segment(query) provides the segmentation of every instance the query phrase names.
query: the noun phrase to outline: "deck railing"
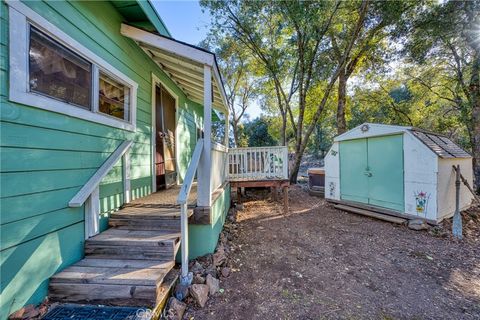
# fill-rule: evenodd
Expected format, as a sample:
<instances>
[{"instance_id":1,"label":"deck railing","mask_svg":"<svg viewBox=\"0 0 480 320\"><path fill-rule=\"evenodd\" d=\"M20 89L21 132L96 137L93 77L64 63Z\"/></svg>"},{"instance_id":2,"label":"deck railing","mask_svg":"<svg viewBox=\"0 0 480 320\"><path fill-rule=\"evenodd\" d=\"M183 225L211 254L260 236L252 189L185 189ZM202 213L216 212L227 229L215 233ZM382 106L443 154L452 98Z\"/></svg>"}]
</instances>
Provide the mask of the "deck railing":
<instances>
[{"instance_id":1,"label":"deck railing","mask_svg":"<svg viewBox=\"0 0 480 320\"><path fill-rule=\"evenodd\" d=\"M252 180L275 179L288 179L288 151L287 147L282 146L278 147L262 147L232 148L228 150L228 180Z\"/></svg>"},{"instance_id":2,"label":"deck railing","mask_svg":"<svg viewBox=\"0 0 480 320\"><path fill-rule=\"evenodd\" d=\"M226 147L220 144L212 142L211 165L212 170L211 171L211 192L213 192L218 188L223 185L226 180L227 176L226 171L228 150Z\"/></svg>"}]
</instances>

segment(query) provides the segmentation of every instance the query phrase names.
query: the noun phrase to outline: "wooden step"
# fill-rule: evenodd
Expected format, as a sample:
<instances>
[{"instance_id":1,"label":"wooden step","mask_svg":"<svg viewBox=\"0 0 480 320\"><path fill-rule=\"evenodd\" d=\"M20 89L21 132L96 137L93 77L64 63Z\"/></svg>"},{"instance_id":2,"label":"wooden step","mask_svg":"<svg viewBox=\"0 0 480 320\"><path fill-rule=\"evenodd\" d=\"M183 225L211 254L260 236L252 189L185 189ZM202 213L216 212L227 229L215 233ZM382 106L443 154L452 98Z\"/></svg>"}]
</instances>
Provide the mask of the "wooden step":
<instances>
[{"instance_id":1,"label":"wooden step","mask_svg":"<svg viewBox=\"0 0 480 320\"><path fill-rule=\"evenodd\" d=\"M407 219L380 213L372 211L345 205L338 204L334 206L334 208L345 211L354 213L359 214L370 217L386 221L399 224L404 224L407 220Z\"/></svg>"},{"instance_id":2,"label":"wooden step","mask_svg":"<svg viewBox=\"0 0 480 320\"><path fill-rule=\"evenodd\" d=\"M141 269L143 268L158 269L171 270L175 265L175 261L167 261L145 260L139 260L117 259L106 259L90 258L88 257L83 259L75 264L76 266L89 267L100 267L123 268L137 268Z\"/></svg>"},{"instance_id":3,"label":"wooden step","mask_svg":"<svg viewBox=\"0 0 480 320\"><path fill-rule=\"evenodd\" d=\"M178 270L172 269L175 265L175 258L180 246L180 208L176 206L166 206L155 204L138 203L129 205L121 210L110 215L109 224L111 228L85 241L85 254L86 258L67 268L52 277L49 286L49 296L53 301L102 304L125 306L159 307L164 305L170 291L178 277ZM189 209L189 215L193 215L193 210Z\"/></svg>"},{"instance_id":4,"label":"wooden step","mask_svg":"<svg viewBox=\"0 0 480 320\"><path fill-rule=\"evenodd\" d=\"M68 268L51 278L49 289L49 297L52 301L93 303L108 304L124 306L142 306L153 307L166 299L166 296L174 284L178 276L178 271L173 269L153 268L138 269L126 268L105 268L83 267L75 265Z\"/></svg>"},{"instance_id":5,"label":"wooden step","mask_svg":"<svg viewBox=\"0 0 480 320\"><path fill-rule=\"evenodd\" d=\"M148 219L152 220L157 219L161 220L178 219L180 218L180 208L174 207L166 207L144 206L127 206L121 210L113 213L109 216L112 218L135 219ZM193 213L193 209L188 209L188 213L190 217Z\"/></svg>"},{"instance_id":6,"label":"wooden step","mask_svg":"<svg viewBox=\"0 0 480 320\"><path fill-rule=\"evenodd\" d=\"M180 236L180 232L166 232L152 231L130 230L122 230L114 228L111 228L93 237L86 240L86 243L98 245L106 244L104 245L125 246L142 246L165 247L174 244L179 241Z\"/></svg>"},{"instance_id":7,"label":"wooden step","mask_svg":"<svg viewBox=\"0 0 480 320\"><path fill-rule=\"evenodd\" d=\"M159 231L163 230L168 231L175 231L180 232L181 227L180 224L180 219L143 219L124 217L119 218L117 217L110 217L109 222L109 226L113 228L129 230L136 230Z\"/></svg>"},{"instance_id":8,"label":"wooden step","mask_svg":"<svg viewBox=\"0 0 480 320\"><path fill-rule=\"evenodd\" d=\"M137 230L126 230L111 228L85 241L85 253L88 257L132 260L141 259L167 261L174 260L180 241L180 233L176 232L143 231Z\"/></svg>"}]
</instances>

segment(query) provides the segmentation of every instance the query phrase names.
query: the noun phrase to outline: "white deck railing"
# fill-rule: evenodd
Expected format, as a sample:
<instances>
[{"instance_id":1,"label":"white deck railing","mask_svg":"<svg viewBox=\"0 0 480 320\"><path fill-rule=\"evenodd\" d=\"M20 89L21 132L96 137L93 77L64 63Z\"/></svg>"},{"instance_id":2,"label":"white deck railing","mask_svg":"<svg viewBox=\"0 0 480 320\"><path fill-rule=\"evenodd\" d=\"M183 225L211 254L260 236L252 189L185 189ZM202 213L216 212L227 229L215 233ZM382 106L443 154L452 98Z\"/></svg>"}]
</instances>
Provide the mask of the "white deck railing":
<instances>
[{"instance_id":1,"label":"white deck railing","mask_svg":"<svg viewBox=\"0 0 480 320\"><path fill-rule=\"evenodd\" d=\"M228 150L228 180L252 180L275 179L288 179L288 151L287 147L282 146L278 147L262 147L232 148Z\"/></svg>"},{"instance_id":2,"label":"white deck railing","mask_svg":"<svg viewBox=\"0 0 480 320\"><path fill-rule=\"evenodd\" d=\"M226 171L228 150L226 147L220 144L212 142L211 155L211 192L213 192L218 188L223 185L226 180L227 176Z\"/></svg>"}]
</instances>

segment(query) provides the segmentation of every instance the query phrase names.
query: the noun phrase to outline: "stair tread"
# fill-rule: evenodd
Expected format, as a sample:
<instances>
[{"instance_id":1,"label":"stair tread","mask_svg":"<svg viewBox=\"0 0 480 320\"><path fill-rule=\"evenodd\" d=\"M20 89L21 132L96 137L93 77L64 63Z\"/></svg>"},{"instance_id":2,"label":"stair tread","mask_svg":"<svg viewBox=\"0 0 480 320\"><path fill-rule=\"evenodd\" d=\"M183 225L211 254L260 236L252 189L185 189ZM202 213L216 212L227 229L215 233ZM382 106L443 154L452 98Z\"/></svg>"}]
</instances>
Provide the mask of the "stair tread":
<instances>
[{"instance_id":1,"label":"stair tread","mask_svg":"<svg viewBox=\"0 0 480 320\"><path fill-rule=\"evenodd\" d=\"M148 260L139 260L117 259L103 259L86 257L80 261L75 264L76 266L91 267L100 267L123 268L139 268L162 269L166 269L170 270L175 264L174 260L170 261Z\"/></svg>"},{"instance_id":2,"label":"stair tread","mask_svg":"<svg viewBox=\"0 0 480 320\"><path fill-rule=\"evenodd\" d=\"M163 231L155 230L135 230L111 228L85 241L87 245L96 245L139 246L158 246L162 243L169 243L174 244L179 241L181 233L168 230Z\"/></svg>"},{"instance_id":3,"label":"stair tread","mask_svg":"<svg viewBox=\"0 0 480 320\"><path fill-rule=\"evenodd\" d=\"M363 215L395 223L399 224L403 224L407 219L393 216L368 210L358 208L350 206L338 204L334 206L334 208L346 211Z\"/></svg>"},{"instance_id":4,"label":"stair tread","mask_svg":"<svg viewBox=\"0 0 480 320\"><path fill-rule=\"evenodd\" d=\"M137 218L144 217L150 219L180 219L180 208L175 206L169 207L161 207L153 205L139 205L135 206L127 206L120 210L110 215L115 218L125 217L132 218L139 217ZM189 216L193 214L193 209L189 209L188 212Z\"/></svg>"},{"instance_id":5,"label":"stair tread","mask_svg":"<svg viewBox=\"0 0 480 320\"><path fill-rule=\"evenodd\" d=\"M156 286L160 284L168 271L168 269L149 268L123 268L101 267L90 267L73 265L60 272L53 276L50 280L52 284L57 282L61 283L104 284L127 285Z\"/></svg>"}]
</instances>

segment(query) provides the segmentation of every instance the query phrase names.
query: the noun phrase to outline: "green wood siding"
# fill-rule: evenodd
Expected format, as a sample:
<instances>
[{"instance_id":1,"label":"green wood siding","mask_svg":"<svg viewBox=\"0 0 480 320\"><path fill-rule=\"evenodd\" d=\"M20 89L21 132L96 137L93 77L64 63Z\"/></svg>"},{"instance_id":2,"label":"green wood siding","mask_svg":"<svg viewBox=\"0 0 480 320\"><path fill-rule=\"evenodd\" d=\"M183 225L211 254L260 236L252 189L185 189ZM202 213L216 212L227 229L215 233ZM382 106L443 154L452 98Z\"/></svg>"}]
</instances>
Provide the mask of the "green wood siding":
<instances>
[{"instance_id":1,"label":"green wood siding","mask_svg":"<svg viewBox=\"0 0 480 320\"><path fill-rule=\"evenodd\" d=\"M134 141L131 151L132 198L143 197L151 192L151 78L152 72L179 97L179 123L185 123L184 115L200 119L203 111L201 106L188 100L182 92L135 43L120 34L120 24L125 20L108 1L104 2L29 1L25 4L133 80L138 83L137 120L137 129L134 133L8 101L8 9L3 0L0 4L0 101L1 105L0 122L1 183L0 188L1 205L0 226L1 238L0 257L2 277L1 282L2 296L0 310L0 319L5 319L8 314L28 303L38 303L46 296L49 276L80 259L83 254L84 222L84 208L68 208L68 202L73 196L123 140L129 139ZM121 163L117 163L103 180L100 187L101 217L101 228L106 229L108 222L108 212L117 208L123 203L123 188ZM190 140L181 143L178 154L191 153L194 143ZM183 176L189 161L188 157L180 157L179 174ZM188 128L179 125L179 136L183 139L182 131Z\"/></svg>"}]
</instances>

